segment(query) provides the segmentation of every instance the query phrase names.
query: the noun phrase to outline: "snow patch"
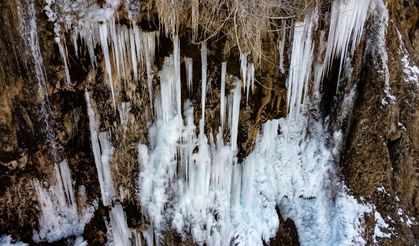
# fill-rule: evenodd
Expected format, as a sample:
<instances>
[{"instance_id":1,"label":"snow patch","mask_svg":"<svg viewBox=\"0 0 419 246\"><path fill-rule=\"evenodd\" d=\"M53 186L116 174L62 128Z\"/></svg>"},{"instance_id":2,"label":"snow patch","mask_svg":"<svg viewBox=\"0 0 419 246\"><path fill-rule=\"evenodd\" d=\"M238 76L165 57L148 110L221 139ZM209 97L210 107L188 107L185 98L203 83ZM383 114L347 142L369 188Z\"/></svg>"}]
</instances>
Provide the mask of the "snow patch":
<instances>
[{"instance_id":1,"label":"snow patch","mask_svg":"<svg viewBox=\"0 0 419 246\"><path fill-rule=\"evenodd\" d=\"M392 235L389 230L389 226L383 219L380 214L376 211L375 210L374 215L376 224L375 226L373 238L373 242L376 243L378 238L390 238ZM390 232L386 232L381 229L384 229Z\"/></svg>"},{"instance_id":2,"label":"snow patch","mask_svg":"<svg viewBox=\"0 0 419 246\"><path fill-rule=\"evenodd\" d=\"M405 48L402 36L399 31L399 30L396 29L398 38L400 43L400 49L403 55L402 60L401 58L402 67L404 74L404 80L409 83L415 83L419 88L419 68L415 65L411 65L409 54L406 48Z\"/></svg>"}]
</instances>

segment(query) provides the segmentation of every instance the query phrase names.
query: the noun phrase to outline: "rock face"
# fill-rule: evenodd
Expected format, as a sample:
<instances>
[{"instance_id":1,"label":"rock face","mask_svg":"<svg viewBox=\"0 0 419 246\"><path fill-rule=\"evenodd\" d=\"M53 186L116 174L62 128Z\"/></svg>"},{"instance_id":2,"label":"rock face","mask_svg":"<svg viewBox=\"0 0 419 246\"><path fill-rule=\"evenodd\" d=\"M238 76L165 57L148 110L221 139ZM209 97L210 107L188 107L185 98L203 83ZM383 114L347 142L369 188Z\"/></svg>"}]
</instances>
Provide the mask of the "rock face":
<instances>
[{"instance_id":1,"label":"rock face","mask_svg":"<svg viewBox=\"0 0 419 246\"><path fill-rule=\"evenodd\" d=\"M121 71L110 80L108 66L117 67L117 54L105 51L99 43L94 48L96 61L92 62L89 44L81 37L75 37L61 29L60 46L55 41L54 23L48 20L47 4L42 0L2 0L0 6L0 234L10 234L15 238L34 245L32 231L37 230L40 207L33 183L36 178L47 188L53 181L55 165L66 159L71 170L74 187L85 186L86 192L76 191L78 208L100 198L101 192L92 147L85 93L90 93L97 114L98 132L112 131L112 153L110 157L113 183L127 215L129 229L134 233L147 232L151 226L138 200L138 176L140 171L138 143L151 144L149 127L154 116L152 98L158 96L160 88L159 71L163 68L164 58L172 54L174 32L180 40L182 103L188 98L195 104L194 121L198 127L201 114L201 48L196 35L206 36L208 73L207 96L205 106L205 133L215 135L219 132L221 87L218 81L222 72L220 64L225 61L227 65L226 92L234 89L234 77L244 77L240 66L241 54L249 53L249 67L254 65L255 73L252 91L247 100L246 92L242 92L238 130L238 161L242 162L255 148L258 134L266 121L287 116L286 82L292 47L292 35L285 27L301 20L303 14L287 16L286 20L260 21L252 17L230 18L227 10L236 6L220 6L217 18L202 10L198 18L195 11L208 8L219 1L192 1L191 9L180 6L164 6L171 1L146 1L140 4L130 0L115 9L119 17L115 22L121 30L138 26L155 41L154 63L137 65L142 68L135 76L134 61L127 62L125 74ZM419 2L387 0L387 8L378 1L371 0L372 5L361 42L352 58L351 73L339 77L338 61L334 62L328 74L323 79L321 110L331 132L342 128L342 152L337 164L341 169L339 173L351 194L361 202L370 202L386 221L392 234L391 238L372 239L377 221L368 214L362 224L367 244L399 245L402 240L406 245L418 244L419 226L415 218L419 218L419 70L415 64L419 64ZM85 226L84 237L90 245L103 245L110 235L102 218L110 216L110 209L100 203L91 221ZM298 230L291 218L282 218L278 210L280 225L276 236L269 241L269 245L299 245ZM194 245L193 236L183 237L173 229L162 232L164 245ZM314 34L315 43L322 43L327 27L330 4L322 3L319 8L320 23L319 32ZM351 113L339 111L345 103L344 94L352 90L356 102ZM187 58L192 58L193 74L192 88L188 91ZM246 1L254 11L260 11L258 1ZM97 7L112 6L112 1L97 1ZM229 140L232 133L229 128L222 133L222 139ZM266 25L273 28L284 27L276 32L265 32ZM118 109L113 108L113 89L117 91L115 99ZM218 18L227 20L219 31ZM37 53L42 55L42 64L39 68ZM99 32L103 22L97 27L88 30ZM207 25L196 23L203 23L212 18L214 22ZM180 11L173 13L168 10L176 7ZM187 18L186 11L192 11L191 19ZM277 40L283 43L285 51L277 44ZM268 12L281 17L282 12ZM151 54L146 53L143 59L150 59ZM380 41L381 33L385 33L385 39ZM145 243L147 236L138 237ZM137 13L133 21L129 14ZM131 38L131 45L138 41ZM58 0L58 4L69 4ZM75 241L72 237L64 240Z\"/></svg>"},{"instance_id":2,"label":"rock face","mask_svg":"<svg viewBox=\"0 0 419 246\"><path fill-rule=\"evenodd\" d=\"M348 132L348 138L342 160L342 172L351 192L357 196L373 200L379 211L394 219L393 225L400 234L393 239L384 242L394 246L401 238L408 244L417 244L418 226L407 227L404 222L404 218L397 212L401 209L416 217L418 216L418 169L419 165L417 140L419 132L417 128L418 116L418 77L411 72L411 66L418 63L416 48L418 16L411 13L418 12L418 4L398 1L388 1L388 22L385 39L387 54L380 53L378 46L376 52L360 54L359 64L354 66L359 72L358 82L359 92ZM377 27L373 25L366 29L368 35L377 35ZM369 22L373 23L383 16L371 16Z\"/></svg>"}]
</instances>

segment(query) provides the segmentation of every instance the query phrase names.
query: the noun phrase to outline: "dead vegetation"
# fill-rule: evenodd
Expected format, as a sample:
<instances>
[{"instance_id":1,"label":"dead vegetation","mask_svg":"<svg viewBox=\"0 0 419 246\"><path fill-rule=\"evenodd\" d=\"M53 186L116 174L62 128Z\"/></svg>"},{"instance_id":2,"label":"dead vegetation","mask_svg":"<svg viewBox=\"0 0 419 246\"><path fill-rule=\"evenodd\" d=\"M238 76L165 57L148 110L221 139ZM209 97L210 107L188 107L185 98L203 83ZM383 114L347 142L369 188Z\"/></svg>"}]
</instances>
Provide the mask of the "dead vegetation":
<instances>
[{"instance_id":1,"label":"dead vegetation","mask_svg":"<svg viewBox=\"0 0 419 246\"><path fill-rule=\"evenodd\" d=\"M250 0L210 0L204 1L194 0L184 1L156 0L155 5L159 18L160 25L167 36L174 35L179 35L185 27L191 31L191 41L195 43L203 42L212 38L218 38L225 37L229 45L224 49L228 53L231 49L236 48L241 53L250 53L255 63L259 63L263 58L262 44L265 42L276 42L276 40L271 38L270 34L280 32L290 28L295 20L301 19L304 15L313 10L314 6L330 6L330 0L307 1L303 0L262 0L258 1Z\"/></svg>"}]
</instances>

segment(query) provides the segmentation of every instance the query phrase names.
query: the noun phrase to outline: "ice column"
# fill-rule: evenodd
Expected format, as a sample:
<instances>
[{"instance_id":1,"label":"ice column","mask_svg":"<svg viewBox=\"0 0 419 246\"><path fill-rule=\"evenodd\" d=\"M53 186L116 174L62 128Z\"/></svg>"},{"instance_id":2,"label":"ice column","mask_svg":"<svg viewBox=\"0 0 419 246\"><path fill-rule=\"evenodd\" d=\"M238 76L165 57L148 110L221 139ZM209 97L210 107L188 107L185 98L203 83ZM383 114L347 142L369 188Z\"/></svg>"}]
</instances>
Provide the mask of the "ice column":
<instances>
[{"instance_id":1,"label":"ice column","mask_svg":"<svg viewBox=\"0 0 419 246\"><path fill-rule=\"evenodd\" d=\"M186 72L187 84L188 92L191 93L193 88L192 86L193 80L193 62L192 58L185 57L185 62Z\"/></svg>"},{"instance_id":2,"label":"ice column","mask_svg":"<svg viewBox=\"0 0 419 246\"><path fill-rule=\"evenodd\" d=\"M312 31L314 23L316 20L313 14L308 14L305 18L304 22L296 22L294 30L294 36L292 50L291 61L287 83L287 105L289 114L293 117L300 112L300 108L304 101L304 95L307 91L307 85L310 76L313 56L312 38Z\"/></svg>"},{"instance_id":3,"label":"ice column","mask_svg":"<svg viewBox=\"0 0 419 246\"><path fill-rule=\"evenodd\" d=\"M176 109L177 115L181 115L181 85L180 56L180 42L178 36L175 36L173 42L174 49L173 51L174 67L175 91L174 91L176 99Z\"/></svg>"},{"instance_id":4,"label":"ice column","mask_svg":"<svg viewBox=\"0 0 419 246\"><path fill-rule=\"evenodd\" d=\"M200 125L200 133L204 133L205 115L205 108L206 96L207 76L207 51L206 42L205 42L201 44L201 83L202 81L201 88L201 109L202 111Z\"/></svg>"},{"instance_id":5,"label":"ice column","mask_svg":"<svg viewBox=\"0 0 419 246\"><path fill-rule=\"evenodd\" d=\"M227 62L223 62L222 64L221 75L221 88L220 99L221 97L220 106L220 120L221 120L220 124L223 129L224 126L226 110L225 93L226 71L227 67Z\"/></svg>"},{"instance_id":6,"label":"ice column","mask_svg":"<svg viewBox=\"0 0 419 246\"><path fill-rule=\"evenodd\" d=\"M232 120L230 130L231 128L231 146L233 154L236 151L237 147L238 124L239 120L240 107L241 89L241 85L240 81L236 77L235 79L235 87L233 93L233 97L232 116Z\"/></svg>"}]
</instances>

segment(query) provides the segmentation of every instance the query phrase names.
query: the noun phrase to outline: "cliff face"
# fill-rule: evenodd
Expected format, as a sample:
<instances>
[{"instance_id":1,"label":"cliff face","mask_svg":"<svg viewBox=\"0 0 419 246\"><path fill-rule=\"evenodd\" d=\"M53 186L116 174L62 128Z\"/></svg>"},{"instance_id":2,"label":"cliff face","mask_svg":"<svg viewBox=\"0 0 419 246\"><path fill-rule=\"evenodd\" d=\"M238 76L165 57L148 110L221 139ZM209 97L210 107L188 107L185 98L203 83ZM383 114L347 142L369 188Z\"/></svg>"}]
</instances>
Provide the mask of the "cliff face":
<instances>
[{"instance_id":1,"label":"cliff face","mask_svg":"<svg viewBox=\"0 0 419 246\"><path fill-rule=\"evenodd\" d=\"M207 158L203 147L209 149L211 163L231 163L233 172L245 173L238 183L233 173L230 183L248 190L246 180L261 175L255 184L263 183L263 177L271 177L258 169L258 157L261 165L270 160L267 156L286 155L278 150L267 151L268 136L287 133L289 126L271 120L292 115L294 105L306 109L307 125L293 135L304 135L303 140L319 134L325 143L311 143L321 146L314 156L332 160L334 167L326 172L327 181L317 180L327 189L328 205L339 210L339 188L356 197L358 204L369 204L359 226L366 244L398 245L402 241L407 245L418 244L418 219L419 121L419 70L419 7L417 1L387 1L371 0L360 42L352 54L345 55L342 70L339 57L328 56L326 47L333 5L327 2L307 6L297 1L289 1L293 8L266 8L250 1L243 1L243 6L231 0L222 5L217 1L193 1L186 3L166 1L111 1L45 2L41 0L7 0L0 3L0 234L10 234L15 238L34 245L51 239L41 237L47 205L39 203L41 190L62 183L64 202L58 204L70 209L55 208L47 211L61 219L60 211L71 211L84 229L57 233L56 239L70 244L81 234L90 245L103 245L108 239L119 240L114 228L129 228L132 241L150 242L154 240L166 245L194 245L202 238L208 224L184 225L194 211L186 215L182 212L201 203L194 200L180 212L176 210L183 198L174 192L184 188L175 180L183 175L183 156L192 156L198 160ZM267 212L249 212L256 217L271 216L268 229L261 229L264 241L272 245L297 245L306 241L298 211L287 202L294 201L285 191L283 197L271 199L266 188L260 191ZM311 35L313 58L292 63L300 23L311 27L304 35ZM313 60L302 98L293 100L291 73L304 74L304 69L292 69ZM147 172L148 159L159 158L154 163L164 163L164 157L173 155L175 168L162 166L153 173ZM308 203L321 197L307 188L294 196ZM330 58L330 68L322 77L317 89L315 70ZM223 211L220 207L214 214L214 231L222 230ZM193 146L160 152L162 142L178 146ZM144 188L148 175L154 188L149 200ZM184 193L191 192L208 176L198 176L197 180ZM177 121L165 119L176 111L182 120L180 131ZM68 162L72 183L65 185L65 167ZM240 204L254 203L246 194L239 195ZM126 217L126 225L116 225L117 215ZM182 214L184 222L167 219L174 214ZM207 180L222 180L215 169ZM157 171L177 173L166 180ZM230 161L221 158L227 151L235 152ZM263 18L257 15L262 12L280 18ZM239 242L241 233L235 231L232 241ZM173 80L176 85L167 90L165 82ZM333 147L329 158L324 156L328 145ZM159 188L164 190L164 198L156 195ZM319 124L324 126L324 133L317 134ZM160 209L162 219L152 213ZM166 127L169 133L158 139ZM181 136L170 142L178 130ZM164 221L159 229L156 217ZM377 227L385 235L377 237ZM382 224L377 218L377 213L385 220ZM302 172L301 179L311 178ZM107 179L107 167L112 175ZM34 236L34 231L39 231L39 238ZM279 229L273 235L271 228ZM282 143L293 142L287 138Z\"/></svg>"},{"instance_id":2,"label":"cliff face","mask_svg":"<svg viewBox=\"0 0 419 246\"><path fill-rule=\"evenodd\" d=\"M417 244L418 226L408 227L404 224L405 218L400 215L400 211L408 211L412 216L417 217L418 209L417 201L418 183L418 148L417 144L418 132L417 126L418 118L418 79L415 65L418 61L417 50L418 20L417 11L417 4L397 1L389 1L387 6L388 10L388 23L385 27L385 40L380 41L385 43L386 54L380 51L381 47L376 47L374 52L363 52L359 61L359 65L354 66L359 75L355 80L357 80L358 93L352 118L347 131L348 137L342 160L342 173L350 191L357 196L374 200L378 210L393 219L392 225L398 231L399 236L389 240L385 244L395 245L401 238L408 244ZM370 26L366 28L366 38L375 40L379 31L374 23L385 17L379 15L373 16L369 20ZM375 45L367 42L364 46Z\"/></svg>"}]
</instances>

